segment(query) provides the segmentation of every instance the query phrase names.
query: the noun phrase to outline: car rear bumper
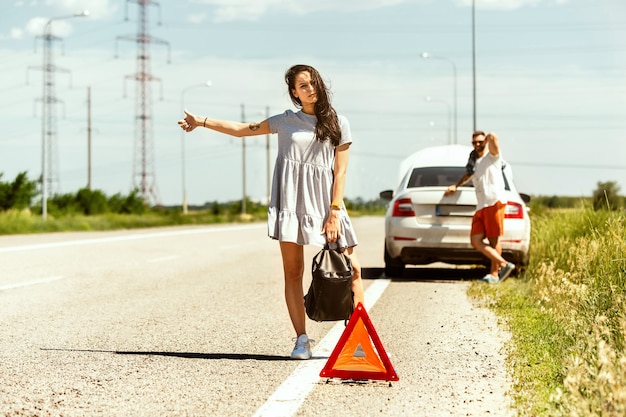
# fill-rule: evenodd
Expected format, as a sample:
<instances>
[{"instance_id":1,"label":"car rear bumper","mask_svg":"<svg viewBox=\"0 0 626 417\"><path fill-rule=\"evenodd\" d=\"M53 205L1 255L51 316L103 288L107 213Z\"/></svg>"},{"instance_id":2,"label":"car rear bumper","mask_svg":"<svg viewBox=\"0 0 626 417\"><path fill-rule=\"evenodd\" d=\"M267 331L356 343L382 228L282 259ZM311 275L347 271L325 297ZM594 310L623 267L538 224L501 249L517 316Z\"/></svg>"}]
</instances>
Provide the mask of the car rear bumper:
<instances>
[{"instance_id":1,"label":"car rear bumper","mask_svg":"<svg viewBox=\"0 0 626 417\"><path fill-rule=\"evenodd\" d=\"M470 225L468 220L465 224L417 224L414 218L408 217L406 218L394 218L387 221L385 233L386 237L385 242L388 258L392 263L410 265L424 265L436 262L441 262L460 265L469 264L477 264L488 265L490 261L481 253L470 245ZM505 235L500 238L503 258L520 266L526 266L529 261L529 233L524 231L524 222L516 220L510 221L505 221Z\"/></svg>"},{"instance_id":2,"label":"car rear bumper","mask_svg":"<svg viewBox=\"0 0 626 417\"><path fill-rule=\"evenodd\" d=\"M400 260L403 264L424 265L439 262L462 265L463 264L477 264L488 265L490 261L482 254L473 248L468 249L434 248L427 248L405 247L400 252ZM527 265L528 261L528 254L521 251L511 250L503 250L502 255L507 261L515 263L517 265Z\"/></svg>"},{"instance_id":3,"label":"car rear bumper","mask_svg":"<svg viewBox=\"0 0 626 417\"><path fill-rule=\"evenodd\" d=\"M436 262L441 262L460 265L467 264L476 264L489 265L489 260L484 255L472 247L469 243L468 237L466 243L460 244L441 244L441 246L431 246L422 242L399 241L392 239L386 239L386 246L389 257L398 263L410 265L424 265ZM502 247L502 256L508 261L521 266L527 266L529 259L529 249L527 244L519 244L521 243L509 244L503 242Z\"/></svg>"}]
</instances>

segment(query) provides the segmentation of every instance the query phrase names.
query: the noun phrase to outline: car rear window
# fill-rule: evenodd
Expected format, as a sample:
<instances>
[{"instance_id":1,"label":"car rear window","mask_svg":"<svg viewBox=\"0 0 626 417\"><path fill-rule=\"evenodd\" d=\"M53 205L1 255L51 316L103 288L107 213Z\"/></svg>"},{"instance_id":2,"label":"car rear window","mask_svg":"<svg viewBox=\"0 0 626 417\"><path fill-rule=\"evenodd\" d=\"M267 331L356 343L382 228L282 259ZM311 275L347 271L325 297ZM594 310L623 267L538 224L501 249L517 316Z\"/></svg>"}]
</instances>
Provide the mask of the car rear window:
<instances>
[{"instance_id":1,"label":"car rear window","mask_svg":"<svg viewBox=\"0 0 626 417\"><path fill-rule=\"evenodd\" d=\"M457 183L462 178L465 173L465 167L425 167L423 168L416 168L412 171L407 188L412 188L434 186L448 186ZM472 181L470 181L464 185L468 187L473 187Z\"/></svg>"},{"instance_id":2,"label":"car rear window","mask_svg":"<svg viewBox=\"0 0 626 417\"><path fill-rule=\"evenodd\" d=\"M413 188L435 186L448 186L456 183L462 178L466 171L464 167L427 167L423 168L415 168L412 172L408 183L407 188ZM510 184L504 170L502 172L505 184L505 190L510 191ZM473 187L472 181L469 181L463 186L468 187Z\"/></svg>"}]
</instances>

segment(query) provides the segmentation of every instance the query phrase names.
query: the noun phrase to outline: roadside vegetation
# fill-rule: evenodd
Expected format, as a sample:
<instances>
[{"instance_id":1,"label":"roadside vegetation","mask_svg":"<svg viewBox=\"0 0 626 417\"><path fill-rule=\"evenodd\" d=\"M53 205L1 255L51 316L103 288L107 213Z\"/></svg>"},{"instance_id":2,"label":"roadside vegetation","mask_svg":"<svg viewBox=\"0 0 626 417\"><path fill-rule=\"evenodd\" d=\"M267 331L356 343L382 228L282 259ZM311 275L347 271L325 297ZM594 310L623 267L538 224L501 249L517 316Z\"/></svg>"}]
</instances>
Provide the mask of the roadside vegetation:
<instances>
[{"instance_id":1,"label":"roadside vegetation","mask_svg":"<svg viewBox=\"0 0 626 417\"><path fill-rule=\"evenodd\" d=\"M41 197L39 191L39 183L29 179L25 172L17 175L13 181L4 182L0 172L0 235L30 233L74 231L107 230L186 225L266 221L267 205L246 199L245 212L241 200L230 202L208 202L200 206L189 207L188 214L183 214L180 206L170 207L149 207L136 190L127 195L117 194L108 197L102 191L83 188L74 193L56 194L47 199L47 220L42 219ZM366 202L359 199L345 201L352 215L384 215L385 205L380 201Z\"/></svg>"},{"instance_id":2,"label":"roadside vegetation","mask_svg":"<svg viewBox=\"0 0 626 417\"><path fill-rule=\"evenodd\" d=\"M592 199L578 201L574 208L548 208L535 202L532 208L531 264L523 274L500 285L489 286L474 284L470 292L496 311L511 332L511 338L507 345L508 362L514 385L512 394L520 416L614 417L626 415L626 215L623 198L617 197L615 188L607 192L606 183L602 183Z\"/></svg>"}]
</instances>

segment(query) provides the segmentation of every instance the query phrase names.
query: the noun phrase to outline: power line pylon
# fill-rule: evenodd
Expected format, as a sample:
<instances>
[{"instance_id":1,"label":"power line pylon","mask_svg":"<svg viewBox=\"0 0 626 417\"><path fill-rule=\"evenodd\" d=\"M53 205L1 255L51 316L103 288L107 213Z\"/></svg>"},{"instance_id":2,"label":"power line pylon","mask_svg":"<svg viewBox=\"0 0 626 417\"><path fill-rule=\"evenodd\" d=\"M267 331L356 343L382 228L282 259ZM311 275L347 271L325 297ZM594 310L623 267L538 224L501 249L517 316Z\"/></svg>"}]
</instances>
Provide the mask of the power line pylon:
<instances>
[{"instance_id":1,"label":"power line pylon","mask_svg":"<svg viewBox=\"0 0 626 417\"><path fill-rule=\"evenodd\" d=\"M54 195L60 191L57 127L56 104L60 102L55 95L55 72L62 72L70 74L69 70L58 67L54 64L53 42L62 39L52 34L51 23L58 20L89 16L89 11L85 11L71 15L52 18L47 21L44 27L42 36L36 36L43 40L43 62L41 67L29 66L28 69L40 69L43 73L42 77L43 83L42 96L39 100L42 104L42 122L41 126L42 146L42 172L41 176L42 192L42 219L47 220L47 195Z\"/></svg>"},{"instance_id":2,"label":"power line pylon","mask_svg":"<svg viewBox=\"0 0 626 417\"><path fill-rule=\"evenodd\" d=\"M136 89L135 135L133 176L133 185L141 194L146 202L154 204L160 204L156 182L154 162L154 140L151 81L161 81L150 73L150 51L149 47L151 43L162 44L168 46L168 64L170 60L169 43L151 36L148 32L148 6L161 6L152 0L126 0L126 20L128 20L128 3L136 3L139 7L138 31L136 35L118 36L117 40L128 40L137 43L136 66L136 73L126 76L125 79L137 80ZM126 95L126 88L124 84L124 95Z\"/></svg>"}]
</instances>

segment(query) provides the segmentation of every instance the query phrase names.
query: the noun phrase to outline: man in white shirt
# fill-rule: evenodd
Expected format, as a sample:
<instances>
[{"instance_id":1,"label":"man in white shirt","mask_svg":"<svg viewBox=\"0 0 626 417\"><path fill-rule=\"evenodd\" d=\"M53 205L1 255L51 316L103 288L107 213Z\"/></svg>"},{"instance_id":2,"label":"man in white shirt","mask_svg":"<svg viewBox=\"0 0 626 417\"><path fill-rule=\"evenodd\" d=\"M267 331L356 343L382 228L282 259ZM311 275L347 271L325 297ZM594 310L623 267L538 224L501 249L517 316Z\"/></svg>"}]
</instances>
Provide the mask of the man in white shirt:
<instances>
[{"instance_id":1,"label":"man in white shirt","mask_svg":"<svg viewBox=\"0 0 626 417\"><path fill-rule=\"evenodd\" d=\"M504 281L511 273L515 267L513 263L507 262L501 255L502 251L499 239L503 234L504 213L507 202L504 179L502 172L503 162L500 152L497 136L493 133L486 134L481 131L475 131L472 136L472 144L474 149L470 154L465 175L455 184L448 187L444 194L447 196L454 193L461 186L471 179L474 185L477 201L477 208L472 220L471 235L471 243L473 247L485 255L491 262L490 273L481 279L488 283L493 284ZM486 237L489 244L483 242Z\"/></svg>"}]
</instances>

